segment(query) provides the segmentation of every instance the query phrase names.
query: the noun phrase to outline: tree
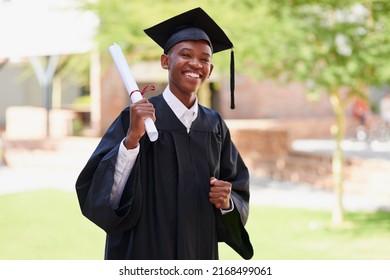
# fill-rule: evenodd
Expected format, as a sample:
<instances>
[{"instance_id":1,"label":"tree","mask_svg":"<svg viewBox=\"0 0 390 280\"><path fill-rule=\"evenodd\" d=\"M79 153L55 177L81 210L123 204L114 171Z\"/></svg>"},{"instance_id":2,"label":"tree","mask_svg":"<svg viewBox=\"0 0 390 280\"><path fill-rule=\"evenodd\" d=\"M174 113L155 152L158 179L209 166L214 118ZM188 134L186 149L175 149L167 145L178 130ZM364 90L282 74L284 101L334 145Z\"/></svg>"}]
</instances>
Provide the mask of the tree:
<instances>
[{"instance_id":1,"label":"tree","mask_svg":"<svg viewBox=\"0 0 390 280\"><path fill-rule=\"evenodd\" d=\"M347 105L356 97L367 99L368 90L370 86L381 86L389 82L390 78L389 71L390 64L387 58L390 57L390 37L389 22L390 2L382 0L368 0L364 1L348 0L339 1L335 0L282 0L280 1L264 1L268 6L269 23L273 24L270 31L258 29L250 33L260 35L264 42L255 53L245 58L247 63L253 64L256 55L267 54L269 58L257 60L254 64L267 76L280 77L287 80L301 81L305 85L310 95L325 93L329 95L335 118L335 123L331 130L336 144L332 159L333 185L337 203L332 213L332 220L335 225L341 225L344 220L344 211L342 202L345 159L341 145L346 133L346 118L345 113Z\"/></svg>"}]
</instances>

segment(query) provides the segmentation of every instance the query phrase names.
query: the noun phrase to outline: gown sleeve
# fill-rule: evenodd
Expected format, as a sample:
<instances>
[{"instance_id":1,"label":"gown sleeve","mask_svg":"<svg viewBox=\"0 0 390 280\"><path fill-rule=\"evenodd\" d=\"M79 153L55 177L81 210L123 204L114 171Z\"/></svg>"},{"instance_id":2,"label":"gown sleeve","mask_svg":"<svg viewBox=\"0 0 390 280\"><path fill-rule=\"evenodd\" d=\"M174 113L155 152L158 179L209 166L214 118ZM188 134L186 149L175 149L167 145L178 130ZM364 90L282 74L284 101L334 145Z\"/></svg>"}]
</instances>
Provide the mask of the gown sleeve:
<instances>
[{"instance_id":1,"label":"gown sleeve","mask_svg":"<svg viewBox=\"0 0 390 280\"><path fill-rule=\"evenodd\" d=\"M249 236L244 226L247 221L249 213L249 172L237 149L231 139L229 130L224 122L222 120L222 128L223 142L220 167L220 179L231 182L232 184L232 191L231 195L234 205L233 211L222 215L220 210L216 209L217 225L217 229L219 241L225 242L241 256L245 259L250 259L253 255L253 248L250 241Z\"/></svg>"},{"instance_id":2,"label":"gown sleeve","mask_svg":"<svg viewBox=\"0 0 390 280\"><path fill-rule=\"evenodd\" d=\"M110 234L122 231L133 227L139 218L141 198L140 189L137 179L138 170L137 159L132 172L126 184L125 190L120 201L117 209L111 207L110 198L114 181L115 165L120 144L126 134L129 123L129 110L125 109L117 118L109 128L103 137L92 155L81 172L76 182L76 191L81 210L84 216Z\"/></svg>"}]
</instances>

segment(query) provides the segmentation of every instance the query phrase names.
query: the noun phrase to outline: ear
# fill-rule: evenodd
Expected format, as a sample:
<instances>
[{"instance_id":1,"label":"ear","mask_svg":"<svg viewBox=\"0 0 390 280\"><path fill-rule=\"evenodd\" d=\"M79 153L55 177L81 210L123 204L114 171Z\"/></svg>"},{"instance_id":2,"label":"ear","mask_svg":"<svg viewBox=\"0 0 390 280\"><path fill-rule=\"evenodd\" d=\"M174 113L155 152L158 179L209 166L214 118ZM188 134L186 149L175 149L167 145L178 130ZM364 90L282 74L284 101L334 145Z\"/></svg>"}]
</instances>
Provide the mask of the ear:
<instances>
[{"instance_id":1,"label":"ear","mask_svg":"<svg viewBox=\"0 0 390 280\"><path fill-rule=\"evenodd\" d=\"M160 58L161 65L163 69L168 69L169 67L169 62L168 55L164 54L162 54Z\"/></svg>"},{"instance_id":2,"label":"ear","mask_svg":"<svg viewBox=\"0 0 390 280\"><path fill-rule=\"evenodd\" d=\"M208 77L209 78L210 77L213 70L214 66L212 63L210 66L210 71Z\"/></svg>"}]
</instances>

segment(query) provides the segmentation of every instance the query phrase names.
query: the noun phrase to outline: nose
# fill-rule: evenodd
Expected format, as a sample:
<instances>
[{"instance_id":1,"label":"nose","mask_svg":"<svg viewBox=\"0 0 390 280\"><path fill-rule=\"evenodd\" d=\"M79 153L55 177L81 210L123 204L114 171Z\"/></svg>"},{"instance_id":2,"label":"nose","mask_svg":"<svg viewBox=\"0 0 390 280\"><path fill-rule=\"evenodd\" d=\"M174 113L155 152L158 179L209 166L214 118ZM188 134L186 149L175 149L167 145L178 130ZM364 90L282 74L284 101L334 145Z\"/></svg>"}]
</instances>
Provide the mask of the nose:
<instances>
[{"instance_id":1,"label":"nose","mask_svg":"<svg viewBox=\"0 0 390 280\"><path fill-rule=\"evenodd\" d=\"M195 58L191 60L189 64L194 68L198 69L203 67L202 66L202 65L198 59Z\"/></svg>"}]
</instances>

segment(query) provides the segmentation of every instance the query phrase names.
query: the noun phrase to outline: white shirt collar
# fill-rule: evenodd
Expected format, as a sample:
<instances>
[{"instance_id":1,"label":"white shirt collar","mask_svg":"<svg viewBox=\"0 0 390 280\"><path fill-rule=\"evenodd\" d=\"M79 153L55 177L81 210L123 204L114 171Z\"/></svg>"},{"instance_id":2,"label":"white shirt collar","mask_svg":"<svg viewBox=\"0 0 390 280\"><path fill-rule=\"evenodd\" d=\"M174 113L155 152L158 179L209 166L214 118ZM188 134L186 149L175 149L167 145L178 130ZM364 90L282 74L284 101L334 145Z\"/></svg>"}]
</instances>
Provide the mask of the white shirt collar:
<instances>
[{"instance_id":1,"label":"white shirt collar","mask_svg":"<svg viewBox=\"0 0 390 280\"><path fill-rule=\"evenodd\" d=\"M172 110L180 121L187 127L187 131L189 131L189 129L192 123L196 118L198 113L198 100L197 96L193 106L189 109L170 91L169 86L167 86L163 93L163 97L167 103L168 105Z\"/></svg>"}]
</instances>

